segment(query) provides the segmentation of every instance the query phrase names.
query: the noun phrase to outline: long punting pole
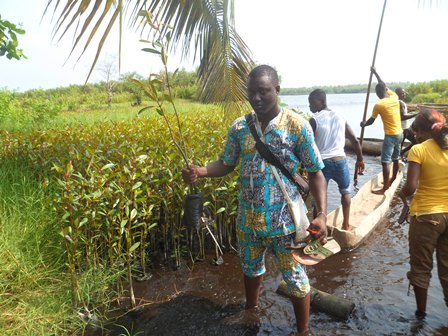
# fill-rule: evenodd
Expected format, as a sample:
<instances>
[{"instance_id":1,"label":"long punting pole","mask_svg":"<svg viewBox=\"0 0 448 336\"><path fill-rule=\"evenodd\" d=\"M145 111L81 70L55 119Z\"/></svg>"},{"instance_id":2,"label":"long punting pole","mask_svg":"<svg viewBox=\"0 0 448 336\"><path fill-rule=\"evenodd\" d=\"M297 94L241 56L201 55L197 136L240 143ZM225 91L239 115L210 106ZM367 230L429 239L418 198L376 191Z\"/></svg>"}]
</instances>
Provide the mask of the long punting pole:
<instances>
[{"instance_id":1,"label":"long punting pole","mask_svg":"<svg viewBox=\"0 0 448 336\"><path fill-rule=\"evenodd\" d=\"M383 20L386 6L387 0L384 0L384 3L380 22L375 46L373 58L371 67L375 67L375 63L378 45L380 37ZM373 75L372 71L370 71L369 81L368 84L366 97L364 109L363 117L362 121L364 122L366 119L368 105L371 86L372 79ZM365 127L362 127L361 130L360 139L359 139L361 147L362 148L363 143L364 131ZM355 165L354 180L354 186L357 187L357 177L358 173Z\"/></svg>"}]
</instances>

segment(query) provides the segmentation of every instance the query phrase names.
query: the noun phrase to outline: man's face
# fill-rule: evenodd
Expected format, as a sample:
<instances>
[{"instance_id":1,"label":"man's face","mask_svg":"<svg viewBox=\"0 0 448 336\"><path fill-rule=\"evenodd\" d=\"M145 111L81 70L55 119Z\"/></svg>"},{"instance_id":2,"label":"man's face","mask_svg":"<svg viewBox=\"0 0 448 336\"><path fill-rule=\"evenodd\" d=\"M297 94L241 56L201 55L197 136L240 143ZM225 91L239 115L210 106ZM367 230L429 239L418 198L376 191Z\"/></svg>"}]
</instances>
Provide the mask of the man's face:
<instances>
[{"instance_id":1,"label":"man's face","mask_svg":"<svg viewBox=\"0 0 448 336\"><path fill-rule=\"evenodd\" d=\"M248 92L248 100L254 111L258 116L262 117L271 113L275 113L278 105L278 94L280 89L278 85L276 87L273 83L271 79L268 75L263 75L249 79L247 88Z\"/></svg>"},{"instance_id":2,"label":"man's face","mask_svg":"<svg viewBox=\"0 0 448 336\"><path fill-rule=\"evenodd\" d=\"M310 111L314 113L321 111L324 107L321 101L315 97L310 97L308 98Z\"/></svg>"},{"instance_id":3,"label":"man's face","mask_svg":"<svg viewBox=\"0 0 448 336\"><path fill-rule=\"evenodd\" d=\"M399 99L405 101L407 99L408 95L406 91L404 90L400 90L399 89L398 94Z\"/></svg>"}]
</instances>

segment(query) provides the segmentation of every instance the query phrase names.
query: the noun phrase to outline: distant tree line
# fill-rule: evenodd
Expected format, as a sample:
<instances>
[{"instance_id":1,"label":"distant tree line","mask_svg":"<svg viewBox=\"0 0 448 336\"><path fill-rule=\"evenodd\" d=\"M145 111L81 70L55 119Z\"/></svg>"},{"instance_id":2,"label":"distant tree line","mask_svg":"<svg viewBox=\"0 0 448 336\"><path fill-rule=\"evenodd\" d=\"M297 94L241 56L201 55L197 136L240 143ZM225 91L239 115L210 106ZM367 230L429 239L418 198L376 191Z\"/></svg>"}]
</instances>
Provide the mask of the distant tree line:
<instances>
[{"instance_id":1,"label":"distant tree line","mask_svg":"<svg viewBox=\"0 0 448 336\"><path fill-rule=\"evenodd\" d=\"M282 95L301 95L308 94L315 89L321 89L330 94L360 93L363 93L367 91L367 84L352 84L348 85L326 86L298 87L300 88L282 88L281 91ZM392 83L388 83L389 87L393 89L400 87L406 88L412 84L409 82L396 82ZM372 83L371 88L371 92L375 92L375 87L376 83Z\"/></svg>"},{"instance_id":2,"label":"distant tree line","mask_svg":"<svg viewBox=\"0 0 448 336\"><path fill-rule=\"evenodd\" d=\"M77 111L82 110L86 111L105 107L110 99L109 92L110 86L105 80L100 82L83 85L73 85L49 89L33 89L22 93L9 91L5 89L0 89L0 121L16 110L18 115L24 115L23 110L29 111L30 119L44 119L49 115L53 115L59 111ZM388 84L391 89L402 87L406 89L409 94L409 103L448 103L448 80L437 80L428 82L417 83L401 82ZM126 103L135 106L141 105L145 96L142 89L132 82L132 79L144 80L146 77L134 72L122 74L113 86L114 93L111 104ZM183 69L178 72L172 81L174 97L198 101L200 87L198 84L196 72ZM319 86L292 88L282 88L281 95L306 95L316 88L320 88L331 94L346 93L365 93L368 85L362 84L353 85ZM371 89L374 93L375 82ZM37 109L39 113L32 113Z\"/></svg>"},{"instance_id":3,"label":"distant tree line","mask_svg":"<svg viewBox=\"0 0 448 336\"><path fill-rule=\"evenodd\" d=\"M409 103L448 103L448 80L435 80L433 81L416 83L404 82L396 82L388 83L389 88L393 90L399 87L406 89L409 95ZM318 86L294 88L281 88L281 95L306 95L315 89L319 88L330 94L357 93L365 93L367 90L367 84L356 84L352 85L324 86ZM375 83L371 85L371 93L375 92Z\"/></svg>"},{"instance_id":4,"label":"distant tree line","mask_svg":"<svg viewBox=\"0 0 448 336\"><path fill-rule=\"evenodd\" d=\"M144 80L145 77L135 72L122 74L113 84L113 94L111 97L111 83L107 81L100 81L96 83L89 83L85 85L79 85L75 84L65 87L61 87L49 89L35 89L26 91L22 93L15 92L14 95L19 100L45 99L50 101L54 104L61 106L62 110L74 111L82 109L85 110L96 109L108 104L110 99L112 104L117 103L124 103L128 102L132 105L141 105L145 93L137 85L132 82L132 79ZM182 69L177 72L176 76L172 80L174 97L184 99L197 100L199 90L198 89L196 73Z\"/></svg>"}]
</instances>

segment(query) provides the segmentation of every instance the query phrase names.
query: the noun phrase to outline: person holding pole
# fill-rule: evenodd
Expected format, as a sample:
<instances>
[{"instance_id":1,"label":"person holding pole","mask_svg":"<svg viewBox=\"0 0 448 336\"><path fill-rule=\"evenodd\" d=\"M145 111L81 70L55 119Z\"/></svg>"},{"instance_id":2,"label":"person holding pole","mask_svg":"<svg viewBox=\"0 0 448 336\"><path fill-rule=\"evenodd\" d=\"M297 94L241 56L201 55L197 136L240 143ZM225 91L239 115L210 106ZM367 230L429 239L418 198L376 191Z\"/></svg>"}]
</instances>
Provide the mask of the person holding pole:
<instances>
[{"instance_id":1,"label":"person holding pole","mask_svg":"<svg viewBox=\"0 0 448 336\"><path fill-rule=\"evenodd\" d=\"M341 198L343 217L342 230L352 230L349 221L351 199L350 176L345 151L345 139L349 140L354 150L357 157L355 169L358 169L358 174L362 174L364 170L364 164L361 146L352 129L341 115L333 111L327 107L326 92L320 89L315 89L310 93L308 98L310 111L315 114L310 120L310 124L314 132L316 144L322 157L325 166L322 170L328 184L331 179L337 182Z\"/></svg>"},{"instance_id":2,"label":"person holding pole","mask_svg":"<svg viewBox=\"0 0 448 336\"><path fill-rule=\"evenodd\" d=\"M240 189L237 225L238 248L243 270L246 301L245 309L258 308L259 296L265 271L265 254L271 250L275 255L293 305L297 326L298 335L309 335L310 286L305 267L295 260L291 247L294 243L296 228L292 215L288 208L285 196L275 175L274 167L263 158L255 147L255 141L246 118L241 117L236 119L228 132L228 138L223 153L220 158L203 167L191 166L182 170L184 182L193 183L199 178L224 176L230 173L240 164ZM296 113L280 107L278 101L280 90L278 75L275 69L267 65L261 65L254 68L249 74L247 84L248 99L253 111L250 115L255 124L259 136L267 147L290 172L293 176L298 173L298 169L301 164L308 171L310 191L317 203L317 214L309 224L309 228L315 238L325 245L327 236L326 219L327 205L326 182L321 170L324 166L309 122ZM294 201L300 200L298 186L287 178L279 171L280 176L289 193L289 197Z\"/></svg>"},{"instance_id":3,"label":"person holding pole","mask_svg":"<svg viewBox=\"0 0 448 336\"><path fill-rule=\"evenodd\" d=\"M400 107L399 99L395 92L389 89L376 71L375 67L371 67L372 73L376 76L378 83L375 88L376 93L380 100L374 106L371 117L366 121L361 121L360 126L363 128L373 124L379 114L383 122L384 132L385 134L383 144L381 157L383 177L383 188L371 191L376 195L383 195L396 178L399 168L399 162L401 149L401 145L403 138L403 130L401 126ZM390 177L390 163L393 162L393 166L392 177Z\"/></svg>"}]
</instances>

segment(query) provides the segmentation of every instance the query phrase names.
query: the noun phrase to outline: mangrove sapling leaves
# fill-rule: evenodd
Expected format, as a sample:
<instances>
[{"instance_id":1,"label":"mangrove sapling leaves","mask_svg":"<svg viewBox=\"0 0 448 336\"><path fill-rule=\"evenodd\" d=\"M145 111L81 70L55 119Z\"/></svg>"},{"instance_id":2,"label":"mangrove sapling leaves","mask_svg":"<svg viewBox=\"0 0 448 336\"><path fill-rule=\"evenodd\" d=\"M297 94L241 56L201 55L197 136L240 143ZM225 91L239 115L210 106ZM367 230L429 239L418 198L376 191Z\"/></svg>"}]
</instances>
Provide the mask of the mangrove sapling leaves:
<instances>
[{"instance_id":1,"label":"mangrove sapling leaves","mask_svg":"<svg viewBox=\"0 0 448 336\"><path fill-rule=\"evenodd\" d=\"M137 249L140 245L140 242L137 242L133 244L129 249L129 253L131 253Z\"/></svg>"},{"instance_id":2,"label":"mangrove sapling leaves","mask_svg":"<svg viewBox=\"0 0 448 336\"><path fill-rule=\"evenodd\" d=\"M168 57L167 56L166 51L164 47L162 47L161 52L161 59L164 66L167 66Z\"/></svg>"},{"instance_id":3,"label":"mangrove sapling leaves","mask_svg":"<svg viewBox=\"0 0 448 336\"><path fill-rule=\"evenodd\" d=\"M130 216L130 220L132 221L137 215L138 213L137 209L133 208L135 209L132 209Z\"/></svg>"},{"instance_id":4,"label":"mangrove sapling leaves","mask_svg":"<svg viewBox=\"0 0 448 336\"><path fill-rule=\"evenodd\" d=\"M140 39L139 42L146 43L151 43L153 42L145 39Z\"/></svg>"},{"instance_id":5,"label":"mangrove sapling leaves","mask_svg":"<svg viewBox=\"0 0 448 336\"><path fill-rule=\"evenodd\" d=\"M162 53L160 51L152 48L144 48L140 50L142 50L142 51L151 53L159 55Z\"/></svg>"},{"instance_id":6,"label":"mangrove sapling leaves","mask_svg":"<svg viewBox=\"0 0 448 336\"><path fill-rule=\"evenodd\" d=\"M223 212L227 209L224 207L219 208L216 212L216 214L218 214Z\"/></svg>"},{"instance_id":7,"label":"mangrove sapling leaves","mask_svg":"<svg viewBox=\"0 0 448 336\"><path fill-rule=\"evenodd\" d=\"M137 190L135 189L141 188L139 187L143 184L141 183L143 182L139 181L137 182L132 186L132 190Z\"/></svg>"},{"instance_id":8,"label":"mangrove sapling leaves","mask_svg":"<svg viewBox=\"0 0 448 336\"><path fill-rule=\"evenodd\" d=\"M126 225L128 223L128 219L123 219L121 222L120 227L123 229Z\"/></svg>"},{"instance_id":9,"label":"mangrove sapling leaves","mask_svg":"<svg viewBox=\"0 0 448 336\"><path fill-rule=\"evenodd\" d=\"M116 166L116 164L114 163L109 163L105 165L100 169L103 170L110 169Z\"/></svg>"}]
</instances>

